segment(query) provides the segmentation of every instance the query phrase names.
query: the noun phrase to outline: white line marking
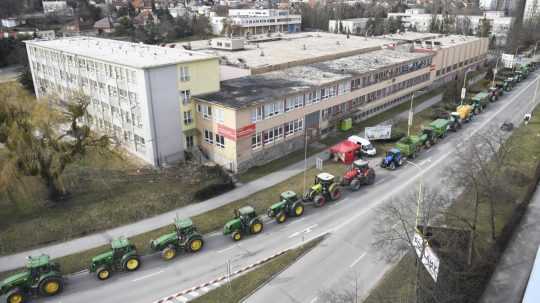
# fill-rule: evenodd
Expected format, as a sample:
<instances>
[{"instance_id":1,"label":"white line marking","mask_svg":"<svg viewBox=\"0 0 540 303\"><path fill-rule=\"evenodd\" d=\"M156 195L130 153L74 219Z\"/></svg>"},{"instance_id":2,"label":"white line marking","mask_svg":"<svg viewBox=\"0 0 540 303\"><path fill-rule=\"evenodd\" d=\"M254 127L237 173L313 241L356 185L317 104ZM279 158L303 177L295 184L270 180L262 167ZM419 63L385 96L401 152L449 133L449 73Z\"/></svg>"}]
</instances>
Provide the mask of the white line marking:
<instances>
[{"instance_id":1,"label":"white line marking","mask_svg":"<svg viewBox=\"0 0 540 303\"><path fill-rule=\"evenodd\" d=\"M199 296L200 294L196 291L192 291L187 294L191 296L194 298Z\"/></svg>"},{"instance_id":2,"label":"white line marking","mask_svg":"<svg viewBox=\"0 0 540 303\"><path fill-rule=\"evenodd\" d=\"M310 302L311 303L313 303L317 301L318 299L318 297L314 297Z\"/></svg>"},{"instance_id":3,"label":"white line marking","mask_svg":"<svg viewBox=\"0 0 540 303\"><path fill-rule=\"evenodd\" d=\"M230 247L217 251L217 253L222 253L226 251L230 250L236 247L236 245L231 245Z\"/></svg>"},{"instance_id":4,"label":"white line marking","mask_svg":"<svg viewBox=\"0 0 540 303\"><path fill-rule=\"evenodd\" d=\"M301 231L296 232L290 235L288 238L292 238L298 236L299 234L306 233L306 234L311 232L312 230L313 229L319 225L317 224L313 224L315 225L312 225L308 227Z\"/></svg>"},{"instance_id":5,"label":"white line marking","mask_svg":"<svg viewBox=\"0 0 540 303\"><path fill-rule=\"evenodd\" d=\"M189 301L186 297L182 296L178 297L176 297L176 300L181 301L179 302L185 303Z\"/></svg>"},{"instance_id":6,"label":"white line marking","mask_svg":"<svg viewBox=\"0 0 540 303\"><path fill-rule=\"evenodd\" d=\"M208 287L204 287L200 289L201 291L206 293L207 292L210 290Z\"/></svg>"},{"instance_id":7,"label":"white line marking","mask_svg":"<svg viewBox=\"0 0 540 303\"><path fill-rule=\"evenodd\" d=\"M305 220L307 218L303 217L305 218L301 218L297 220L292 221L294 222L289 223L289 226L296 224Z\"/></svg>"},{"instance_id":8,"label":"white line marking","mask_svg":"<svg viewBox=\"0 0 540 303\"><path fill-rule=\"evenodd\" d=\"M366 252L362 253L349 267L351 268L355 266L366 254Z\"/></svg>"},{"instance_id":9,"label":"white line marking","mask_svg":"<svg viewBox=\"0 0 540 303\"><path fill-rule=\"evenodd\" d=\"M160 274L164 272L164 270L160 270L160 271L149 274L132 280L132 282L135 282L149 278L156 275Z\"/></svg>"},{"instance_id":10,"label":"white line marking","mask_svg":"<svg viewBox=\"0 0 540 303\"><path fill-rule=\"evenodd\" d=\"M220 231L217 231L210 233L206 236L207 238L212 237L218 236L222 234Z\"/></svg>"}]
</instances>

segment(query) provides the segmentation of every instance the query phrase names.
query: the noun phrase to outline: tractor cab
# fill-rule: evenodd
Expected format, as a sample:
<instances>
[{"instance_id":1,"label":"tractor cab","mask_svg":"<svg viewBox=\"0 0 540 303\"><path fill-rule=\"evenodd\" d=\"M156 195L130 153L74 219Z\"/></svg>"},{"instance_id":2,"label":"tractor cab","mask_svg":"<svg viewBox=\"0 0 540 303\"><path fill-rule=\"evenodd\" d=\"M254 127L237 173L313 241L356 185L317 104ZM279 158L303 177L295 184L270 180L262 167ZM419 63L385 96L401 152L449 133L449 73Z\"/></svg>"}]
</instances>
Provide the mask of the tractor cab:
<instances>
[{"instance_id":1,"label":"tractor cab","mask_svg":"<svg viewBox=\"0 0 540 303\"><path fill-rule=\"evenodd\" d=\"M460 119L460 114L457 112L452 112L450 115L451 119L455 121L459 121Z\"/></svg>"},{"instance_id":2,"label":"tractor cab","mask_svg":"<svg viewBox=\"0 0 540 303\"><path fill-rule=\"evenodd\" d=\"M297 194L293 191L286 191L282 193L281 192L280 197L281 201L284 201L292 203L298 200Z\"/></svg>"},{"instance_id":3,"label":"tractor cab","mask_svg":"<svg viewBox=\"0 0 540 303\"><path fill-rule=\"evenodd\" d=\"M174 223L176 232L179 238L183 238L192 234L196 232L196 229L191 219L187 218L182 218L184 219L177 218Z\"/></svg>"},{"instance_id":4,"label":"tractor cab","mask_svg":"<svg viewBox=\"0 0 540 303\"><path fill-rule=\"evenodd\" d=\"M316 185L320 184L324 186L328 186L330 184L334 182L334 176L328 173L323 172L323 173L318 174L315 178L315 180L314 184Z\"/></svg>"},{"instance_id":5,"label":"tractor cab","mask_svg":"<svg viewBox=\"0 0 540 303\"><path fill-rule=\"evenodd\" d=\"M369 168L369 162L364 160L362 160L361 159L353 162L353 167L359 171L363 172Z\"/></svg>"},{"instance_id":6,"label":"tractor cab","mask_svg":"<svg viewBox=\"0 0 540 303\"><path fill-rule=\"evenodd\" d=\"M121 237L122 238L113 239L111 242L111 246L114 258L119 258L119 259L125 254L136 250L135 246L132 244L130 242L127 238Z\"/></svg>"},{"instance_id":7,"label":"tractor cab","mask_svg":"<svg viewBox=\"0 0 540 303\"><path fill-rule=\"evenodd\" d=\"M256 213L253 207L251 206L245 206L238 209L235 209L234 213L236 218L240 219L242 221L246 221L246 222L253 218L257 217Z\"/></svg>"},{"instance_id":8,"label":"tractor cab","mask_svg":"<svg viewBox=\"0 0 540 303\"><path fill-rule=\"evenodd\" d=\"M30 274L31 280L36 280L40 275L45 274L52 271L59 271L59 267L58 264L50 261L50 257L47 255L42 255L37 257L33 257L29 256L26 266L27 270Z\"/></svg>"},{"instance_id":9,"label":"tractor cab","mask_svg":"<svg viewBox=\"0 0 540 303\"><path fill-rule=\"evenodd\" d=\"M422 127L421 132L422 135L427 135L428 140L429 139L433 137L433 133L434 131L432 127Z\"/></svg>"},{"instance_id":10,"label":"tractor cab","mask_svg":"<svg viewBox=\"0 0 540 303\"><path fill-rule=\"evenodd\" d=\"M389 161L391 161L395 158L396 158L400 157L401 153L401 151L399 149L395 148L391 148L391 149L387 151L385 159Z\"/></svg>"}]
</instances>

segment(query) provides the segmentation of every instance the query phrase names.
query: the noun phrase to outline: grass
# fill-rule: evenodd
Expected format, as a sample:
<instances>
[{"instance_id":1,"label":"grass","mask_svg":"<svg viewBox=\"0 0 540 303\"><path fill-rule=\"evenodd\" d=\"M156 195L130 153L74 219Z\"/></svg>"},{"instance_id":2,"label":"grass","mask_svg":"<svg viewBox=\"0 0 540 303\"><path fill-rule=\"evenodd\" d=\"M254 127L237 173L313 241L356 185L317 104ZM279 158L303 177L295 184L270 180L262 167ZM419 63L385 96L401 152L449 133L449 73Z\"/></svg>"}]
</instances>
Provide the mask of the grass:
<instances>
[{"instance_id":1,"label":"grass","mask_svg":"<svg viewBox=\"0 0 540 303\"><path fill-rule=\"evenodd\" d=\"M240 302L274 277L287 268L321 242L324 238L318 238L305 243L305 244L282 255L255 269L248 272L232 280L230 286L224 285L209 292L191 301L194 303L233 303Z\"/></svg>"},{"instance_id":2,"label":"grass","mask_svg":"<svg viewBox=\"0 0 540 303\"><path fill-rule=\"evenodd\" d=\"M515 172L519 172L520 176L514 176L508 183L505 189L512 198L508 201L522 201L528 188L534 180L535 169L540 161L540 140L530 140L540 137L540 106L534 110L532 121L527 125L515 129L511 137L512 145L516 146L509 155L509 166ZM372 290L369 296L364 302L369 303L382 302L381 298L389 302L414 302L414 289L410 292L411 283L414 279L415 258L408 254L386 274L379 284ZM489 204L485 202L479 204L479 218L477 228L477 237L474 245L478 252L477 261L486 258L493 249L494 242L491 238L491 226L489 220ZM507 223L511 220L515 206L515 203L501 203L496 204L495 228L496 236L500 235ZM473 214L471 199L472 192L464 191L449 208L448 212L460 215L464 218L471 218ZM459 223L449 218L444 218L443 223L449 226L459 226Z\"/></svg>"}]
</instances>

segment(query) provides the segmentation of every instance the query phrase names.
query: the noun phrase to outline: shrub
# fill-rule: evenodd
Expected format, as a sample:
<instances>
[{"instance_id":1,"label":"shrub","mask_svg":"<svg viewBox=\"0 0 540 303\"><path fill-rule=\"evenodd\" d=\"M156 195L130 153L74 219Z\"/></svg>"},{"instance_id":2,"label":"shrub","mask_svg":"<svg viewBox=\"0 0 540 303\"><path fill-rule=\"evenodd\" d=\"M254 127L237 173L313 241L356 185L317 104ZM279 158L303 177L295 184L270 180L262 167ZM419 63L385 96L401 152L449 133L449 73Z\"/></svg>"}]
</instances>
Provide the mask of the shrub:
<instances>
[{"instance_id":1,"label":"shrub","mask_svg":"<svg viewBox=\"0 0 540 303\"><path fill-rule=\"evenodd\" d=\"M235 188L235 183L231 180L227 180L223 182L211 184L197 191L194 195L194 199L197 201L203 201L212 198L221 194L229 191Z\"/></svg>"}]
</instances>

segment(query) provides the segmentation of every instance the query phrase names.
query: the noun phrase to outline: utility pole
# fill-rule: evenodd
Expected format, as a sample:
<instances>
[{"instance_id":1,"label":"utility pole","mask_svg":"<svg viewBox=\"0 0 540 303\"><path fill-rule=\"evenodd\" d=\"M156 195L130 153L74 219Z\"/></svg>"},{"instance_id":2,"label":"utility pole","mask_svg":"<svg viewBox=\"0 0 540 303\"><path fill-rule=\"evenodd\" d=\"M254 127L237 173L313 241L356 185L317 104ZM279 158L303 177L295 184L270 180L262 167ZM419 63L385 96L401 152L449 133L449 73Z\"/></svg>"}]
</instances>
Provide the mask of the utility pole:
<instances>
[{"instance_id":1,"label":"utility pole","mask_svg":"<svg viewBox=\"0 0 540 303\"><path fill-rule=\"evenodd\" d=\"M413 106L414 96L415 92L413 92L411 96L410 111L409 109L408 123L407 136L410 136L410 129L412 125L413 121L414 112L413 110Z\"/></svg>"}]
</instances>

